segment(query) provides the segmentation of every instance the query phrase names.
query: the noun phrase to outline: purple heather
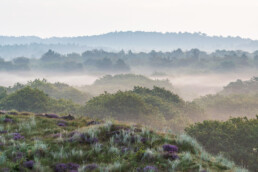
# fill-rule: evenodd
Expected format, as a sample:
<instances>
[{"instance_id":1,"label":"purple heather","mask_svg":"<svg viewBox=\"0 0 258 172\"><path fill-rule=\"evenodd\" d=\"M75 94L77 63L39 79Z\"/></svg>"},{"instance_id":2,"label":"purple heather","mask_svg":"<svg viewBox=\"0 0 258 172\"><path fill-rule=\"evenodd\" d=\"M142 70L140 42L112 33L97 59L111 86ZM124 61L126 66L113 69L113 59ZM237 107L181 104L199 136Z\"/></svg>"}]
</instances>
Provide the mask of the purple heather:
<instances>
[{"instance_id":1,"label":"purple heather","mask_svg":"<svg viewBox=\"0 0 258 172\"><path fill-rule=\"evenodd\" d=\"M143 172L157 172L157 168L153 166L146 166L143 170Z\"/></svg>"},{"instance_id":2,"label":"purple heather","mask_svg":"<svg viewBox=\"0 0 258 172\"><path fill-rule=\"evenodd\" d=\"M24 139L24 135L23 137L20 133L13 133L13 139L16 140Z\"/></svg>"},{"instance_id":3,"label":"purple heather","mask_svg":"<svg viewBox=\"0 0 258 172\"><path fill-rule=\"evenodd\" d=\"M178 152L178 147L174 145L169 144L165 144L164 146L163 144L163 151L170 152Z\"/></svg>"},{"instance_id":4,"label":"purple heather","mask_svg":"<svg viewBox=\"0 0 258 172\"><path fill-rule=\"evenodd\" d=\"M91 164L87 165L84 169L86 171L90 171L94 170L98 168L98 165L96 164Z\"/></svg>"}]
</instances>

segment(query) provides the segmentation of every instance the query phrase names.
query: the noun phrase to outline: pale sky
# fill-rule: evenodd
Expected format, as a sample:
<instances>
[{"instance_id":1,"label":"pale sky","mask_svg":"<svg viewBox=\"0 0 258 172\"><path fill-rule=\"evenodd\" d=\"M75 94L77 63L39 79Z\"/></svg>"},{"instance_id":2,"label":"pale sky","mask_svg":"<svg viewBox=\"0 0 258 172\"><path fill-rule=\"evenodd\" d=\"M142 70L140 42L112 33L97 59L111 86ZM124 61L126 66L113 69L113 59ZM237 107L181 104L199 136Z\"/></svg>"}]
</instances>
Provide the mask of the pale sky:
<instances>
[{"instance_id":1,"label":"pale sky","mask_svg":"<svg viewBox=\"0 0 258 172\"><path fill-rule=\"evenodd\" d=\"M33 35L44 37L59 36L74 36L93 35L116 31L139 31L176 32L202 32L209 35L236 36L240 36L246 38L258 39L258 0L0 0L0 35L24 36Z\"/></svg>"}]
</instances>

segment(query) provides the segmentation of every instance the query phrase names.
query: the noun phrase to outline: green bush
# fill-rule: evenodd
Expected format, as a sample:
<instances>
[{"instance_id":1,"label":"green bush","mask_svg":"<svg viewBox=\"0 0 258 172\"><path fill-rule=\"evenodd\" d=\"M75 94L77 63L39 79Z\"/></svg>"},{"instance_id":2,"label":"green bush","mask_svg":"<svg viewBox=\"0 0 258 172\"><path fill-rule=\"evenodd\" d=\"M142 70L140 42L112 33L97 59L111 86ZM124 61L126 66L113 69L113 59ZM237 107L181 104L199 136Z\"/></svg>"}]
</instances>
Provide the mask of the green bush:
<instances>
[{"instance_id":1,"label":"green bush","mask_svg":"<svg viewBox=\"0 0 258 172\"><path fill-rule=\"evenodd\" d=\"M195 124L185 129L186 132L191 136L196 138L198 142L202 144L207 151L214 154L223 153L228 157L232 159L239 165L250 170L255 171L258 167L257 163L258 161L257 150L258 146L257 142L258 138L258 115L255 119L247 119L246 117L242 118L232 118L229 120L224 122L222 121L203 121L205 122Z\"/></svg>"},{"instance_id":2,"label":"green bush","mask_svg":"<svg viewBox=\"0 0 258 172\"><path fill-rule=\"evenodd\" d=\"M47 110L50 105L50 98L43 92L39 90L30 88L31 87L26 87L22 89L9 95L2 100L0 106L3 110L4 109L8 110L15 109L19 111L43 112Z\"/></svg>"},{"instance_id":3,"label":"green bush","mask_svg":"<svg viewBox=\"0 0 258 172\"><path fill-rule=\"evenodd\" d=\"M0 108L2 109L9 110L14 109L20 111L27 111L40 113L44 112L63 113L79 113L80 111L80 106L75 104L71 101L60 99L59 100L51 98L42 91L29 87L25 87L10 94L1 100L0 104Z\"/></svg>"},{"instance_id":4,"label":"green bush","mask_svg":"<svg viewBox=\"0 0 258 172\"><path fill-rule=\"evenodd\" d=\"M37 79L33 81L29 81L27 84L23 85L25 84L16 83L13 87L10 87L7 89L9 93L11 93L18 90L23 88L27 86L38 89L42 91L46 94L53 98L58 99L63 99L70 100L74 102L79 104L83 104L87 101L92 97L90 94L86 93L84 93L66 84L57 82L58 83L51 83L44 79L40 80L41 79Z\"/></svg>"}]
</instances>

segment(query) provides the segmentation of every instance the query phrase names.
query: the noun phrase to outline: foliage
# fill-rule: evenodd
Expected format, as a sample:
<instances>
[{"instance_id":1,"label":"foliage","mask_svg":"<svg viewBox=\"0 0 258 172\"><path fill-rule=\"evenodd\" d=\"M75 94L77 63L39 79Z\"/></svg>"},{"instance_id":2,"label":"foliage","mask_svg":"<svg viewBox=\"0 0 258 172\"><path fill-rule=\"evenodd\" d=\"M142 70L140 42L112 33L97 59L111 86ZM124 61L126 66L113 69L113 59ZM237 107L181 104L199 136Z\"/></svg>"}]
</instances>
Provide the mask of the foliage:
<instances>
[{"instance_id":1,"label":"foliage","mask_svg":"<svg viewBox=\"0 0 258 172\"><path fill-rule=\"evenodd\" d=\"M220 158L218 162L216 158L209 155L209 158L204 161L199 154L190 153L192 149L196 149L203 154L207 153L194 145L190 149L183 145L189 141L181 142L177 142L178 138L168 133L166 137L163 135L145 128L132 126L115 122L101 121L97 124L91 125L87 124L93 120L86 117L81 117L70 120L62 120L68 125L62 126L57 125L61 118L49 118L46 116L30 114L25 116L18 112L16 115L3 114L0 118L13 118L13 123L6 123L0 120L1 131L0 142L0 171L46 171L50 172L55 171L86 171L91 170L98 171L151 171L153 170L162 172L172 168L175 171L236 171L237 167L234 164L230 166L223 163L227 160ZM21 136L19 139L13 140L13 134ZM167 149L163 150L163 148L168 146L174 150ZM94 142L87 142L95 138ZM176 159L171 158L172 154Z\"/></svg>"},{"instance_id":2,"label":"foliage","mask_svg":"<svg viewBox=\"0 0 258 172\"><path fill-rule=\"evenodd\" d=\"M10 87L6 90L10 93L11 93L18 90L28 86L32 88L35 88L41 90L46 94L53 98L58 99L63 99L70 100L74 102L79 104L83 104L91 98L91 95L81 92L78 90L66 84L58 82L54 83L51 83L49 82L45 79L39 80L41 79L35 79L34 81L30 81L26 84L25 85L23 84L17 83L12 87Z\"/></svg>"},{"instance_id":3,"label":"foliage","mask_svg":"<svg viewBox=\"0 0 258 172\"><path fill-rule=\"evenodd\" d=\"M208 95L194 100L194 103L198 104L201 107L205 110L207 114L211 114L213 120L214 119L223 119L227 120L229 116L236 117L240 116L255 117L256 114L258 114L258 81L257 77L253 77L252 79L246 81L238 80L236 82L232 82L225 86L223 90L220 92L214 95Z\"/></svg>"},{"instance_id":4,"label":"foliage","mask_svg":"<svg viewBox=\"0 0 258 172\"><path fill-rule=\"evenodd\" d=\"M140 115L151 113L152 109L148 106L140 96L134 93L128 92L124 92L118 91L117 93L113 94L106 93L99 96L95 97L88 102L87 103L85 107L85 109L86 113L90 115L90 116L103 117L111 116L119 120L124 119L122 120L131 119L135 119L139 118Z\"/></svg>"},{"instance_id":5,"label":"foliage","mask_svg":"<svg viewBox=\"0 0 258 172\"><path fill-rule=\"evenodd\" d=\"M246 94L250 95L254 95L258 94L258 77L254 77L249 80L245 81L243 81L238 79L237 81L233 82L231 82L226 86L224 88L220 93L220 94L225 95L239 94L243 95L242 94L246 95Z\"/></svg>"},{"instance_id":6,"label":"foliage","mask_svg":"<svg viewBox=\"0 0 258 172\"><path fill-rule=\"evenodd\" d=\"M0 86L0 102L1 100L1 99L5 98L7 95L7 93L6 88Z\"/></svg>"},{"instance_id":7,"label":"foliage","mask_svg":"<svg viewBox=\"0 0 258 172\"><path fill-rule=\"evenodd\" d=\"M20 57L16 58L11 61L5 61L5 59L0 58L0 71L29 71L30 69L29 63L30 65L30 59L23 57Z\"/></svg>"},{"instance_id":8,"label":"foliage","mask_svg":"<svg viewBox=\"0 0 258 172\"><path fill-rule=\"evenodd\" d=\"M199 142L203 145L205 149L211 153L215 154L222 153L233 160L239 165L252 171L254 171L258 168L257 163L258 159L257 158L257 150L258 146L257 142L258 138L258 115L255 119L247 119L246 117L242 118L232 118L225 122L219 121L205 121L201 123L194 124L184 130L189 134L189 135L196 138L198 142Z\"/></svg>"},{"instance_id":9,"label":"foliage","mask_svg":"<svg viewBox=\"0 0 258 172\"><path fill-rule=\"evenodd\" d=\"M204 109L206 113L211 115L213 120L214 119L221 120L221 119L226 120L230 116L234 117L243 116L254 117L257 113L258 115L258 99L257 95L240 94L224 95L217 94L215 95L208 95L195 100L193 102L197 104Z\"/></svg>"},{"instance_id":10,"label":"foliage","mask_svg":"<svg viewBox=\"0 0 258 172\"><path fill-rule=\"evenodd\" d=\"M114 93L120 90L125 91L132 90L135 86L139 86L149 88L151 89L154 86L165 88L171 91L174 90L174 89L171 83L167 80L154 80L149 78L142 75L128 74L119 74L115 75L106 75L97 80L91 85L87 85L79 88L80 90L85 92L89 92L94 95L98 95L106 91L110 93Z\"/></svg>"},{"instance_id":11,"label":"foliage","mask_svg":"<svg viewBox=\"0 0 258 172\"><path fill-rule=\"evenodd\" d=\"M197 121L206 118L205 114L204 114L200 108L196 107L196 105L185 102L177 95L163 88L155 87L151 89L140 87L136 87L131 91L119 91L113 94L107 93L101 95L93 98L87 102L83 110L86 115L93 117L104 118L111 117L117 120L128 121L146 124L155 126L157 128L165 128L167 127L172 128L176 132L180 131L186 125L192 121ZM181 119L185 119L182 124ZM173 127L170 124L175 124Z\"/></svg>"},{"instance_id":12,"label":"foliage","mask_svg":"<svg viewBox=\"0 0 258 172\"><path fill-rule=\"evenodd\" d=\"M34 111L42 112L46 111L50 105L49 103L50 99L49 98L46 94L41 91L34 89L33 89L29 87L25 87L24 89L19 90L16 92L9 95L1 101L0 108L8 110L15 109L19 111L29 111L36 112Z\"/></svg>"},{"instance_id":13,"label":"foliage","mask_svg":"<svg viewBox=\"0 0 258 172\"><path fill-rule=\"evenodd\" d=\"M230 72L241 71L247 69L257 69L258 62L257 53L255 52L251 53L243 51L234 51L218 50L211 53L205 52L198 49L185 48L189 51L182 51L180 48L173 51L165 52L151 50L148 52L136 52L128 51L110 52L102 50L96 50L96 49L85 51L88 47L69 44L62 45L58 44L52 45L32 44L28 46L26 45L14 45L7 48L6 46L0 46L0 50L5 49L6 52L0 51L3 57L11 57L16 52L10 52L10 48L19 49L21 52L19 56L15 55L16 59L8 61L1 59L0 62L0 70L7 71L15 71L19 70L26 71L31 70L36 71L55 72L73 72L77 73L82 71L97 74L118 73L131 71L136 72L143 69L152 73L156 71L156 72L160 73L177 71L191 73L194 71L199 73L216 72ZM37 55L42 57L39 59L29 59L25 57L20 57L35 51ZM63 54L58 53L50 49L47 51L48 47L51 47L60 52L66 52ZM75 52L84 52L80 54L74 53L68 53L71 49L75 49ZM26 57L34 56L35 54L32 54ZM38 49L40 47L40 51L33 49Z\"/></svg>"},{"instance_id":14,"label":"foliage","mask_svg":"<svg viewBox=\"0 0 258 172\"><path fill-rule=\"evenodd\" d=\"M44 92L37 89L33 89L33 88L27 86L27 87L20 89L15 92L10 94L1 100L0 104L0 108L2 109L9 110L14 109L20 111L24 111L39 112L37 113L44 112L49 112L70 113L79 113L80 106L73 103L73 102L65 100L60 99L60 100L53 99L47 96Z\"/></svg>"}]
</instances>

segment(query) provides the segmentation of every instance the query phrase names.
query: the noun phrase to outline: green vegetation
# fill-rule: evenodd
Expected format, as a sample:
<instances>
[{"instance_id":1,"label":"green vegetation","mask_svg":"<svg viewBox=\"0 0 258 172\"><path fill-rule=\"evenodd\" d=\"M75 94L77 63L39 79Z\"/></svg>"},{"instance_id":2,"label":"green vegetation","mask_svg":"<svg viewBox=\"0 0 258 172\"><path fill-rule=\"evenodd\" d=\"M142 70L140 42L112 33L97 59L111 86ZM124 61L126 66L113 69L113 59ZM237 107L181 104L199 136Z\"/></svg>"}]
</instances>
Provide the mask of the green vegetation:
<instances>
[{"instance_id":1,"label":"green vegetation","mask_svg":"<svg viewBox=\"0 0 258 172\"><path fill-rule=\"evenodd\" d=\"M197 142L188 136L182 135L178 137L168 133L158 133L139 126L132 126L115 122L93 121L86 117L64 119L55 115L36 115L29 113L16 113L16 115L12 115L7 112L0 115L0 171L36 171L43 172L60 171L64 172L73 171L135 171L142 171L146 172L155 171L191 171L195 172L207 170L212 172L223 171L227 172L240 171L244 172L244 169L239 169L231 162L220 156L215 157L205 152Z\"/></svg>"},{"instance_id":2,"label":"green vegetation","mask_svg":"<svg viewBox=\"0 0 258 172\"><path fill-rule=\"evenodd\" d=\"M201 108L205 109L206 113L211 115L213 120L214 119L221 119L226 120L230 116L235 117L240 116L255 117L256 114L258 114L258 81L256 77L254 77L250 80L246 81L237 80L236 82L232 82L225 87L222 91L214 95L208 95L195 100L194 102L200 106Z\"/></svg>"},{"instance_id":3,"label":"green vegetation","mask_svg":"<svg viewBox=\"0 0 258 172\"><path fill-rule=\"evenodd\" d=\"M192 121L197 121L201 119L207 118L206 116L200 108L194 104L183 101L179 96L163 88L155 87L151 89L140 87L136 87L131 91L124 91L126 92L119 91L113 94L107 93L101 95L93 98L89 101L87 103L84 109L85 114L92 117L104 118L111 117L118 120L135 122L150 125L150 124L158 128L164 128L166 127L171 128L176 132L180 131L185 126ZM176 121L181 122L176 124Z\"/></svg>"},{"instance_id":4,"label":"green vegetation","mask_svg":"<svg viewBox=\"0 0 258 172\"><path fill-rule=\"evenodd\" d=\"M211 119L223 120L227 120L230 116L233 117L242 116L255 117L256 114L258 114L258 97L255 95L232 95L226 96L217 94L215 95L209 95L195 100L194 102L204 109L206 113L211 115L212 117Z\"/></svg>"},{"instance_id":5,"label":"green vegetation","mask_svg":"<svg viewBox=\"0 0 258 172\"><path fill-rule=\"evenodd\" d=\"M86 51L80 54L76 53L64 54L60 54L51 50L46 51L46 46L37 57L42 57L38 59L30 59L25 57L21 57L16 59L7 61L4 59L0 59L0 71L33 71L50 72L54 73L59 72L73 72L75 73L84 72L96 74L101 74L130 72L130 71L134 72L138 69L149 69L150 74L156 71L160 73L177 71L190 73L194 72L199 73L216 72L214 73L223 72L239 72L248 69L252 69L256 70L258 66L258 58L257 51L252 53L241 51L232 51L220 50L210 53L196 49L191 49L187 51L183 51L179 49L173 51L165 52L157 51L153 50L148 52L134 52L130 51L126 52L122 51L118 52L110 52L102 50L94 50ZM72 45L67 45L66 52L68 51ZM3 55L6 56L12 54L12 52L8 52L8 55ZM81 47L78 51L83 52ZM24 47L20 44L20 48Z\"/></svg>"},{"instance_id":6,"label":"green vegetation","mask_svg":"<svg viewBox=\"0 0 258 172\"><path fill-rule=\"evenodd\" d=\"M7 93L6 88L0 86L0 100L6 97L7 95Z\"/></svg>"},{"instance_id":7,"label":"green vegetation","mask_svg":"<svg viewBox=\"0 0 258 172\"><path fill-rule=\"evenodd\" d=\"M77 88L85 92L89 92L94 95L98 95L103 93L105 91L109 93L114 93L120 90L121 91L125 91L132 90L135 86L139 86L149 88L153 88L153 86L162 87L160 88L165 88L171 91L174 90L172 84L167 80L153 80L149 78L142 75L128 74L119 74L117 75L106 75L101 78L97 80L91 85L81 87Z\"/></svg>"},{"instance_id":8,"label":"green vegetation","mask_svg":"<svg viewBox=\"0 0 258 172\"><path fill-rule=\"evenodd\" d=\"M226 95L230 95L235 94L240 95L238 94L245 95L254 95L258 94L258 77L254 77L249 80L245 81L243 81L238 79L237 81L229 83L228 85L224 87L224 89L218 94Z\"/></svg>"},{"instance_id":9,"label":"green vegetation","mask_svg":"<svg viewBox=\"0 0 258 172\"><path fill-rule=\"evenodd\" d=\"M4 98L1 99L0 104L0 109L10 110L27 111L38 113L46 112L51 113L68 113L84 115L94 118L98 118L102 119L111 118L122 121L127 121L149 125L161 130L165 128L173 130L175 132L181 132L187 125L196 121L200 121L207 118L202 109L199 108L196 104L182 100L179 96L163 88L154 86L152 89L141 87L134 87L134 89L130 91L119 91L113 94L107 92L91 99L84 105L75 104L72 100L62 99L51 98L55 95L60 95L65 92L63 97L70 95L62 89L57 91L57 93L53 93L52 97L47 95L45 92L51 92L56 89L59 83L51 84L44 81L36 80L28 83L29 86L23 87L26 85L17 84L13 87L3 88ZM5 90L9 93L7 95Z\"/></svg>"},{"instance_id":10,"label":"green vegetation","mask_svg":"<svg viewBox=\"0 0 258 172\"><path fill-rule=\"evenodd\" d=\"M30 87L26 87L21 89L20 89L13 93L7 95L5 98L1 99L0 104L0 109L10 110L14 109L20 111L28 111L40 113L41 112L49 112L68 113L78 113L80 106L73 103L73 102L65 100L60 99L60 100L53 99L46 95L44 92L37 89L34 89Z\"/></svg>"},{"instance_id":11,"label":"green vegetation","mask_svg":"<svg viewBox=\"0 0 258 172\"><path fill-rule=\"evenodd\" d=\"M81 104L85 104L85 102L89 100L92 96L86 93L81 92L78 90L66 84L57 82L58 83L50 83L46 81L48 80L42 79L43 80L37 79L33 81L29 81L26 85L18 83L16 84L12 87L7 88L8 93L12 93L16 91L25 87L29 87L34 88L41 90L46 94L53 98L58 99L64 99L73 101L74 103Z\"/></svg>"},{"instance_id":12,"label":"green vegetation","mask_svg":"<svg viewBox=\"0 0 258 172\"><path fill-rule=\"evenodd\" d=\"M205 122L195 124L189 127L185 130L189 135L197 139L197 141L201 143L208 152L215 154L222 153L231 159L237 164L245 168L247 168L254 172L258 169L258 151L257 153L258 145L258 115L255 119L247 119L246 117L242 118L232 118L227 121L223 122L217 121L203 121Z\"/></svg>"}]
</instances>

